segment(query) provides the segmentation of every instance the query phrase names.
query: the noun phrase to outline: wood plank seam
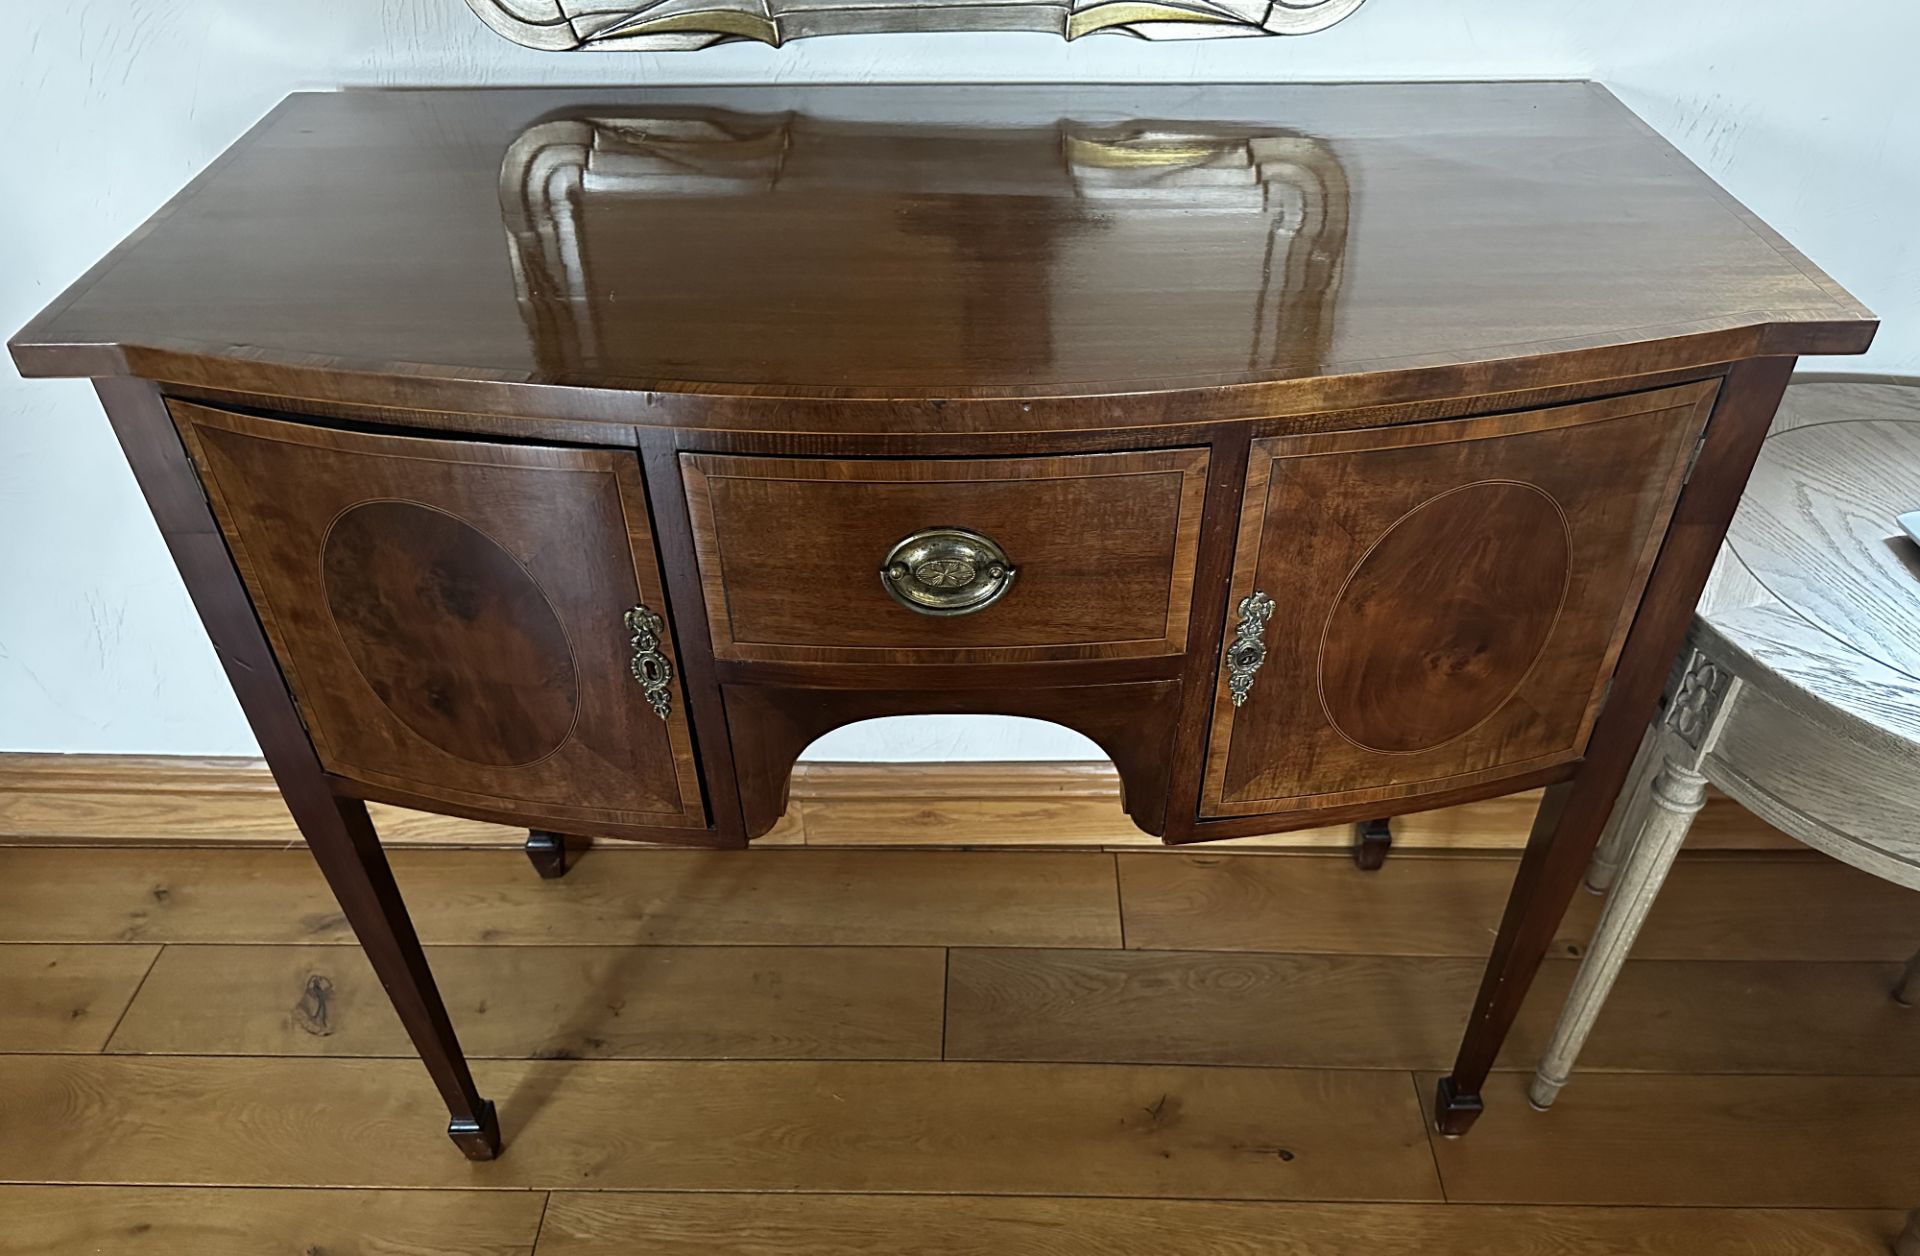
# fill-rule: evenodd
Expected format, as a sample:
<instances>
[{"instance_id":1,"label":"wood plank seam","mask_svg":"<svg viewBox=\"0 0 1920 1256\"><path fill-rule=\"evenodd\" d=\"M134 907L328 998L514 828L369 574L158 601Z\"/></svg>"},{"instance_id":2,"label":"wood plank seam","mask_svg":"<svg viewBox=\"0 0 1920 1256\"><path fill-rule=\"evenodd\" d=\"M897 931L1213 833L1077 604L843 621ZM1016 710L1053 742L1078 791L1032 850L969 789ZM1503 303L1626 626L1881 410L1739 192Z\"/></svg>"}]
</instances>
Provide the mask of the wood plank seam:
<instances>
[{"instance_id":1,"label":"wood plank seam","mask_svg":"<svg viewBox=\"0 0 1920 1256\"><path fill-rule=\"evenodd\" d=\"M1746 1205L1767 1199L1770 1185L1744 1185L1741 1172L1752 1172L1759 1157L1770 1156L1779 1165L1777 1179L1793 1189L1783 1200L1775 1201L1781 1207L1796 1210L1796 1215L1835 1207L1874 1208L1875 1225L1885 1229L1888 1237L1898 1228L1888 1211L1889 1181L1908 1171L1910 1150L1901 1151L1894 1132L1914 1093L1915 1079L1898 1075L1866 1075L1849 1068L1841 1057L1813 1073L1788 1073L1749 1069L1711 1075L1696 1070L1694 1066L1596 1072L1596 1102L1588 1102L1586 1092L1568 1099L1566 1110L1548 1119L1519 1108L1511 1122L1478 1130L1474 1140L1451 1145L1436 1144L1424 1128L1420 1137L1425 1139L1433 1167L1430 1180L1438 1184L1435 1198L1441 1208L1466 1209L1520 1206L1486 1201L1487 1196L1507 1189L1504 1184L1521 1181L1513 1190L1517 1198L1534 1201L1528 1207L1565 1207L1576 1204L1592 1213L1566 1211L1568 1234L1581 1224L1576 1217L1596 1215L1602 1210L1651 1206L1662 1212L1669 1207L1697 1207L1719 1201L1713 1215L1725 1219L1726 1226L1745 1224ZM1188 1113L1190 1140L1182 1143L1178 1125L1170 1126L1177 1156L1204 1142L1214 1133L1237 1149L1255 1152L1277 1133L1283 1144L1300 1150L1302 1162L1312 1160L1318 1148L1288 1141L1296 1136L1289 1126L1293 1104L1301 1103L1294 1080L1313 1076L1348 1079L1341 1084L1360 1086L1366 1094L1378 1096L1360 1107L1378 1116L1388 1097L1380 1088L1391 1080L1386 1074L1399 1073L1414 1083L1416 1102L1423 1095L1420 1080L1433 1070L1400 1067L1354 1067L1350 1063L1333 1070L1308 1065L1157 1063L1143 1060L1109 1066L1120 1070L1134 1069L1142 1080L1141 1085L1108 1089L1101 1085L1100 1106L1072 1118L1062 1129L1080 1128L1078 1123L1112 1111L1123 1115L1139 1109L1128 1105L1148 1103L1167 1085L1158 1070L1172 1070L1166 1076L1178 1076L1178 1087L1196 1094L1218 1093L1217 1088L1249 1086L1243 1097L1274 1095L1293 1097L1258 1118L1262 1124L1245 1130L1238 1128L1240 1109L1224 1101L1210 1114ZM151 1057L114 1056L108 1047L106 1073L66 1072L56 1067L63 1060L100 1060L102 1057L90 1048L84 1054L43 1050L0 1059L13 1077L40 1078L42 1081L6 1090L10 1105L27 1105L18 1110L29 1122L7 1122L38 1139L48 1126L31 1124L36 1107L62 1102L61 1095L92 1093L90 1080L113 1075L111 1070L126 1067L128 1077L143 1076L157 1079L190 1075L190 1065L203 1061L203 1068L230 1070L234 1078L256 1077L264 1090L274 1073L297 1085L300 1078L358 1077L374 1082L379 1095L405 1096L405 1103L424 1103L424 1096L416 1096L404 1055L362 1058L358 1066L351 1059L332 1062L290 1057L278 1052L236 1058L197 1052L162 1053ZM1664 1123L1679 1120L1683 1128L1678 1143L1685 1145L1687 1137L1704 1134L1720 1146L1740 1145L1719 1141L1751 1137L1745 1123L1750 1120L1764 1120L1767 1103L1777 1088L1791 1106L1791 1114L1811 1118L1828 1095L1841 1103L1840 1114L1825 1122L1812 1121L1813 1134L1797 1134L1791 1120L1775 1125L1779 1138L1786 1141L1771 1150L1761 1147L1751 1153L1754 1158L1742 1171L1720 1170L1709 1165L1696 1186L1684 1174L1661 1176L1629 1163L1613 1168L1603 1158L1607 1147L1618 1146L1624 1139L1646 1139L1647 1156L1659 1158L1658 1132ZM957 979L965 985L961 956L956 956L951 946L942 948L942 994L939 1000L942 1045L941 1060L927 1059L911 1062L916 1069L927 1069L929 1094L937 1094L950 1084L945 1078L963 1078L969 1064L1004 1063L1014 1066L1012 1072L976 1075L985 1096L992 1096L998 1077L1021 1078L1020 1066L1057 1067L1061 1078L1089 1076L1104 1063L1094 1060L1050 1060L1030 1057L1007 1061L946 1061L948 1032L962 1023L955 1019L954 993ZM1858 877L1861 883L1879 884L1852 870L1835 866L1826 891L1811 891L1804 869L1776 861L1750 862L1742 866L1757 869L1762 879L1774 881L1783 893L1798 893L1807 913L1815 917L1817 928L1863 909L1858 898L1846 892L1843 880ZM821 1070L823 1075L844 1069L840 1085L834 1088L849 1104L844 1116L837 1107L827 1106L822 1109L827 1115L809 1115L816 1129L841 1128L843 1120L858 1123L874 1118L863 1110L856 1091L870 1095L888 1094L889 1078L901 1076L900 1061L838 1060ZM619 1083L622 1077L648 1075L645 1069L628 1074L624 1070L637 1062L596 1060L555 1066L547 1063L522 1064L508 1057L484 1066L487 1074L516 1074L524 1068L544 1075L550 1085L559 1079L561 1068L573 1070L565 1075L572 1080L560 1084L555 1093L584 1086L591 1096L596 1088ZM1701 878L1692 888L1676 887L1679 895L1673 902L1684 903L1686 895L1707 895L1701 902L1710 909L1694 925L1698 942L1713 932L1716 912L1724 926L1729 911L1738 911L1757 920L1773 918L1766 901L1756 901L1737 884L1723 878ZM262 859L258 853L225 852L218 857L197 857L200 871L194 881L175 876L167 882L172 901L190 905L197 893L217 888L223 868L246 875L247 866ZM84 1142L107 1127L103 1122L130 1108L144 1113L148 1104L166 1107L168 1087L136 1088L112 1104L71 1122L62 1138ZM1159 1187L1140 1182L1145 1193L1129 1194L1111 1185L1102 1193L1100 1182L1086 1182L1097 1194L1080 1195L1074 1188L1082 1179L1068 1179L1051 1190L1045 1175L1067 1170L1043 1167L1039 1194L1074 1200L1111 1199L1120 1207L1142 1206L1129 1201L1158 1198ZM1302 1194L1301 1199L1351 1200L1364 1193L1369 1199L1393 1194L1392 1187L1368 1186L1364 1174L1358 1178L1346 1176L1359 1171L1344 1163L1337 1179L1327 1179ZM76 869L104 861L125 861L135 857L122 853L60 851L32 852L34 858L48 862L31 880L47 884L61 883L54 864ZM1849 1174L1855 1172L1843 1141L1859 1133L1868 1150L1861 1157L1898 1152L1897 1163L1873 1181L1850 1185ZM541 1230L549 1247L557 1251L576 1251L580 1240L568 1232L571 1218L577 1214L560 1212L544 1180L537 1187L542 1195L541 1204L528 1210L544 1213L550 1204L555 1210L555 1226ZM1515 1107L1511 1100L1529 1073L1525 1061L1516 1058L1506 1066L1495 1066L1490 1085L1502 1087L1504 1097L1488 1119L1493 1122ZM1272 860L1212 860L1210 867L1217 878L1237 877L1249 868L1287 882L1295 869ZM1845 1251L1849 1256L1865 1256L1872 1249L1850 1242L1846 1246L1824 1246L1816 1241L1801 1240L1800 1245L1783 1238L1750 1249L1769 1256L1813 1251ZM1417 911L1418 879L1410 876L1388 878L1377 883L1390 896L1389 909ZM1476 862L1494 867L1510 864L1508 860L1426 860L1428 873L1442 877L1463 877ZM148 963L148 972L135 1001L152 999L159 977L153 966L186 948L171 943L159 949ZM996 1178L987 1191L976 1181L972 1190L963 1193L988 1202L985 1206L996 1215L1010 1206L1005 1202L1016 1198L998 1188L1003 1184ZM566 1119L561 1113L550 1114L547 1120L568 1120L569 1128L577 1130L602 1129L591 1103L581 1102L571 1108L573 1116ZM1555 1148L1567 1149L1571 1143L1597 1135L1596 1149L1570 1167L1554 1165ZM0 1159L10 1153L24 1167L23 1177L46 1176L34 1172L31 1145L14 1140L8 1153L8 1140L0 1134ZM1246 1196L1232 1196L1202 1181L1192 1181L1190 1191L1176 1196L1186 1201L1245 1199ZM807 1199L824 1195L892 1199L901 1197L901 1192L827 1189L806 1191ZM752 1070L741 1064L711 1058L691 1062L702 1068L713 1067L716 1075L748 1076ZM323 1146L339 1147L338 1155L351 1155L355 1145L341 1136L324 1133L332 1118L320 1121L317 1136ZM225 1166L212 1161L207 1172L239 1177L254 1175L243 1159L230 1158ZM890 856L858 862L872 868L940 859L940 856ZM371 1172L405 1177L412 1171L400 1156L379 1161ZM588 1191L581 1198L604 1199L624 1193L659 1198L664 1191L647 1186L627 1191ZM475 857L460 854L415 854L411 856L414 863L476 862ZM784 1070L812 1070L818 1067L818 1060L751 1061ZM1136 1139L1161 1137L1169 1131L1144 1128L1131 1129L1122 1140L1127 1147L1139 1148ZM1074 949L1113 953L1111 948L1074 947L1066 943L1033 947L1035 951L1061 955ZM626 1235L599 1238L597 1244L617 1240L631 1245L653 1236L651 1230L637 1229ZM748 1190L736 1206L751 1210L775 1206L756 1202L771 1197ZM1225 910L1225 904L1192 903L1186 908L1191 915L1217 914ZM1911 922L1920 917L1903 917L1906 923L1882 919L1882 932L1911 931ZM1717 959L1699 964L1700 971L1737 971L1734 963ZM1687 1247L1684 1239L1673 1239L1673 1247L1660 1246L1656 1241L1645 1250L1707 1250L1707 1246ZM1647 968L1678 968L1678 962L1669 960L1634 960L1633 965ZM516 949L530 949L504 942L487 949L504 961ZM1159 859L1133 861L1132 866L1156 869L1185 861ZM123 1177L122 1169L81 1170L81 1177ZM488 1194L534 1191L503 1180ZM231 1032L216 1021L206 1024L209 1041ZM605 1130L616 1141L622 1137L614 1114L607 1115ZM997 1113L996 1121L1006 1117L990 1098L980 1100L982 1113ZM713 1189L731 1195L734 1193L705 1179L692 1189L705 1193ZM72 1091L50 1085L52 1077L65 1076L77 1083ZM416 1130L411 1122L395 1126L418 1134L421 1144L431 1140L426 1130ZM1331 871L1341 865L1341 859L1323 856L1317 864ZM391 1187L385 1176L362 1179L368 1187ZM1840 1167L1821 1167L1817 1161L1831 1150ZM884 1143L877 1147L876 1165L891 1163ZM1440 1242L1435 1251L1479 1250ZM132 1162L122 1166L126 1175L149 1172ZM176 1198L194 1198L185 1192L195 1188L167 1188ZM515 882L537 894L539 885L530 878ZM1687 1097L1704 1088L1709 1098L1696 1104ZM793 1250L808 1252L836 1249L795 1244ZM1356 939L1363 943L1369 935L1364 925L1355 925ZM1074 985L1067 991L1077 998L1086 997L1082 986ZM1872 1114L1883 1104L1891 1109L1884 1120ZM1482 1222L1463 1223L1469 1232L1479 1234ZM1405 1082L1392 1082L1391 1094L1396 1100L1404 1097L1397 1087ZM1101 861L1103 867L1125 862L1112 855ZM755 1211L753 1225L774 1224ZM1539 1166L1525 1171L1516 1168L1500 1169L1502 1164ZM1199 1018L1209 1030L1217 1024L1204 1013ZM1092 854L1073 857L1088 866L1092 866ZM1744 987L1745 977L1727 982L1730 988ZM658 1070L663 1076L683 1076L677 1069ZM61 1007L50 1006L46 1015L65 1015ZM70 1248L55 1247L55 1256L70 1256ZM977 952L1004 953L1004 948L975 948ZM1298 1166L1281 1171L1281 1178L1261 1180L1277 1183ZM1710 1227L1715 1221L1695 1220L1690 1225ZM1534 1225L1551 1227L1555 1222L1536 1218ZM130 1185L110 1188L121 1192L142 1189ZM1373 1086L1361 1086L1366 1073L1375 1079ZM1406 1126L1407 1148L1411 1151L1412 1127ZM1218 1129L1212 1122L1231 1122L1231 1129ZM1321 996L1332 995L1332 987L1317 987ZM1440 1047L1444 1050L1452 1042L1450 1029ZM985 857L954 863L995 862ZM721 856L697 856L700 859L719 863ZM135 880L136 888L155 884L148 880ZM1517 1140L1521 1150L1501 1151ZM1873 910L1866 914L1885 918L1889 913ZM7 1252L4 1235L0 1235L0 1252ZM720 1203L718 1216L734 1205ZM1626 1231L1634 1231L1634 1223L1620 1222ZM883 1179L896 1170L880 1167ZM1121 1186L1135 1185L1122 1173ZM1817 1228L1828 1224L1820 1220L1806 1223ZM1271 1214L1277 1221L1290 1215L1278 1212ZM422 1196L421 1208L431 1209L432 1205ZM1904 1060L1920 1059L1910 1053L1901 1053ZM1484 1225L1497 1225L1490 1212ZM795 866L816 860L795 858ZM663 1250L683 1251L669 1242ZM1871 1050L1865 1043L1856 1044L1855 1050ZM1250 1189L1277 1189L1255 1183ZM698 1144L697 1136L684 1145L690 1148ZM605 1250L597 1245L585 1250L596 1253ZM511 1251L526 1252L527 1247L515 1245ZM1429 1176L1423 1160L1420 1176ZM208 1189L222 1189L218 1183L208 1183ZM912 1225L910 1217L894 1224ZM126 1014L128 1024L139 1009ZM87 884L83 878L73 879L75 885ZM1035 1093L1045 1091L1045 1085L1036 1085ZM1247 1172L1244 1166L1234 1168L1235 1173ZM1301 987L1310 996L1316 988ZM301 1184L300 1189L312 1189L312 1183ZM638 1140L633 1146L637 1150L646 1140ZM1009 1015L1023 1014L1014 1006ZM544 1170L528 1169L538 1177ZM1059 859L1058 856L1038 856L1040 859ZM953 1067L954 1074L938 1071ZM390 1074L382 1062L396 1070ZM1195 1132L1194 1123L1206 1128ZM218 971L218 960L209 971ZM575 1102L562 1095L561 1102ZM639 1088L628 1091L638 1097ZM1440 1001L1451 1005L1452 997ZM62 1187L61 1189L85 1189L84 1187Z\"/></svg>"},{"instance_id":2,"label":"wood plank seam","mask_svg":"<svg viewBox=\"0 0 1920 1256\"><path fill-rule=\"evenodd\" d=\"M1449 1194L1446 1176L1442 1167L1436 1140L1443 1137L1432 1121L1423 1121L1423 1131L1436 1178L1439 1182L1443 1204L1452 1206L1454 1202ZM1425 1091L1420 1073L1416 1070L1408 1070L1408 1080L1413 1089L1416 1104L1424 1101Z\"/></svg>"},{"instance_id":3,"label":"wood plank seam","mask_svg":"<svg viewBox=\"0 0 1920 1256\"><path fill-rule=\"evenodd\" d=\"M144 972L120 1010L112 1028L103 1040L98 1054L109 1054L114 1039L136 1002L162 956L168 948L162 943L155 951Z\"/></svg>"},{"instance_id":4,"label":"wood plank seam","mask_svg":"<svg viewBox=\"0 0 1920 1256\"><path fill-rule=\"evenodd\" d=\"M542 1237L548 1212L551 1207L553 1191L549 1190L542 1193L540 1214L536 1222L533 1239L529 1249L529 1256L538 1256Z\"/></svg>"},{"instance_id":5,"label":"wood plank seam","mask_svg":"<svg viewBox=\"0 0 1920 1256\"><path fill-rule=\"evenodd\" d=\"M951 1026L952 1014L952 963L953 947L943 947L940 1011L940 1040L939 1059L944 1062L948 1059L948 1038Z\"/></svg>"}]
</instances>

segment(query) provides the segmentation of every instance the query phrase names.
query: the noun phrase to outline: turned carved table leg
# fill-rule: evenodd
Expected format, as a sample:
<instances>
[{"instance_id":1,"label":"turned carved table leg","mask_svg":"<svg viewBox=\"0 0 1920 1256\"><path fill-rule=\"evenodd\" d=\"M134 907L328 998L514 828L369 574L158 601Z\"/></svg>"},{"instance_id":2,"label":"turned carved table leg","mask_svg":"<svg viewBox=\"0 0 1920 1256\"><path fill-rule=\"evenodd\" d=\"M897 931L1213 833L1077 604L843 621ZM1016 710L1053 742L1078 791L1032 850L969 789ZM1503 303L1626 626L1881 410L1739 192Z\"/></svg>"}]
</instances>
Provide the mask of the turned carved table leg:
<instances>
[{"instance_id":1,"label":"turned carved table leg","mask_svg":"<svg viewBox=\"0 0 1920 1256\"><path fill-rule=\"evenodd\" d=\"M1356 825L1355 841L1352 851L1355 865L1362 871L1376 871L1382 867L1392 846L1390 819L1375 819L1361 822Z\"/></svg>"},{"instance_id":2,"label":"turned carved table leg","mask_svg":"<svg viewBox=\"0 0 1920 1256\"><path fill-rule=\"evenodd\" d=\"M569 868L569 853L565 836L556 832L530 829L524 848L525 852L539 876L544 879L556 879L564 876Z\"/></svg>"},{"instance_id":3,"label":"turned carved table leg","mask_svg":"<svg viewBox=\"0 0 1920 1256\"><path fill-rule=\"evenodd\" d=\"M1894 1000L1904 1006L1912 1006L1920 996L1920 952L1916 952L1909 960L1901 977L1893 992Z\"/></svg>"},{"instance_id":4,"label":"turned carved table leg","mask_svg":"<svg viewBox=\"0 0 1920 1256\"><path fill-rule=\"evenodd\" d=\"M1644 741L1634 766L1642 781L1633 782L1634 793L1615 808L1628 858L1605 907L1550 1043L1530 1087L1529 1099L1540 1111L1550 1107L1564 1085L1696 816L1705 804L1707 780L1700 769L1713 748L1741 682L1703 652L1691 651L1663 716Z\"/></svg>"},{"instance_id":5,"label":"turned carved table leg","mask_svg":"<svg viewBox=\"0 0 1920 1256\"><path fill-rule=\"evenodd\" d=\"M1915 1209L1908 1217L1907 1224L1895 1245L1894 1252L1895 1256L1920 1256L1920 1209Z\"/></svg>"},{"instance_id":6,"label":"turned carved table leg","mask_svg":"<svg viewBox=\"0 0 1920 1256\"><path fill-rule=\"evenodd\" d=\"M1551 1041L1531 1085L1528 1098L1540 1110L1550 1107L1563 1087L1694 820L1705 801L1706 778L1695 771L1691 755L1669 756L1646 788L1646 800L1633 810L1641 817L1640 830L1629 838L1631 853L1603 911Z\"/></svg>"},{"instance_id":7,"label":"turned carved table leg","mask_svg":"<svg viewBox=\"0 0 1920 1256\"><path fill-rule=\"evenodd\" d=\"M1650 727L1642 741L1621 794L1615 805L1586 874L1585 887L1591 893L1602 896L1611 887L1620 865L1627 856L1644 822L1644 811L1636 812L1635 808L1642 807L1652 776L1658 767L1654 730Z\"/></svg>"}]
</instances>

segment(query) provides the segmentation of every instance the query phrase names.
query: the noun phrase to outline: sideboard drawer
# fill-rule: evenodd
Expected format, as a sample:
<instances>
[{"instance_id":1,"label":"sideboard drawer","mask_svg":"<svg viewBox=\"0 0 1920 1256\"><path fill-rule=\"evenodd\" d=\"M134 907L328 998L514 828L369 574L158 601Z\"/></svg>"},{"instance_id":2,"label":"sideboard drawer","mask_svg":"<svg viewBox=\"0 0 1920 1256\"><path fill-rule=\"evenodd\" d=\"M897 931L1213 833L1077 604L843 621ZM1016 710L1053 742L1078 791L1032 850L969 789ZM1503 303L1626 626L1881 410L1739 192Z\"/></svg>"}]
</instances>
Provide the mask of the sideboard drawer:
<instances>
[{"instance_id":1,"label":"sideboard drawer","mask_svg":"<svg viewBox=\"0 0 1920 1256\"><path fill-rule=\"evenodd\" d=\"M682 454L690 514L717 659L745 661L982 662L1178 655L1185 647L1207 466L1204 448L1144 452L1013 459L848 460Z\"/></svg>"}]
</instances>

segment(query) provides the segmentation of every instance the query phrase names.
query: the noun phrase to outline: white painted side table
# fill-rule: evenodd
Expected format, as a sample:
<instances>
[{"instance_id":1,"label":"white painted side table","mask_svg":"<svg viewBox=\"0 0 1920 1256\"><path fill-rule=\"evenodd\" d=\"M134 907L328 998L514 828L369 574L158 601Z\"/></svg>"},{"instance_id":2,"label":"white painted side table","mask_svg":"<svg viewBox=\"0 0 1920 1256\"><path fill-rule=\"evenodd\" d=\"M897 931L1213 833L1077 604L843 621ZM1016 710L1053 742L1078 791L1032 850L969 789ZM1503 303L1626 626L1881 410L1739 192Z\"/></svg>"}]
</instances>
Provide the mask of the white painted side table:
<instances>
[{"instance_id":1,"label":"white painted side table","mask_svg":"<svg viewBox=\"0 0 1920 1256\"><path fill-rule=\"evenodd\" d=\"M1879 877L1920 890L1920 547L1904 533L1898 516L1920 507L1920 381L1828 376L1803 380L1789 388L1696 615L1659 719L1649 731L1588 876L1591 889L1613 889L1530 1093L1536 1107L1548 1108L1561 1090L1711 784L1795 839ZM1915 955L1893 997L1920 996L1920 955ZM1920 1256L1920 1211L1898 1249L1903 1256Z\"/></svg>"}]
</instances>

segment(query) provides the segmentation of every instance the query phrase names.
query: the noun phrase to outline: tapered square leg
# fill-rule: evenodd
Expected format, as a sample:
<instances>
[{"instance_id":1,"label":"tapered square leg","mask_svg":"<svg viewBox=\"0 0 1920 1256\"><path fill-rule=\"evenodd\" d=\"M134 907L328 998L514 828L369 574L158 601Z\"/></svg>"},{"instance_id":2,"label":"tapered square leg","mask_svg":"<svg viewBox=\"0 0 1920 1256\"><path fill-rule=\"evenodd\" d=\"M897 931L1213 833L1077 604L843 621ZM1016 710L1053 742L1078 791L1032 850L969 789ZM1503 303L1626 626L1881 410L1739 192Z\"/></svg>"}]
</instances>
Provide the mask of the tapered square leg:
<instances>
[{"instance_id":1,"label":"tapered square leg","mask_svg":"<svg viewBox=\"0 0 1920 1256\"><path fill-rule=\"evenodd\" d=\"M1452 1076L1441 1078L1438 1084L1435 1103L1435 1127L1444 1136L1457 1137L1466 1134L1485 1108L1480 1093L1460 1093Z\"/></svg>"},{"instance_id":2,"label":"tapered square leg","mask_svg":"<svg viewBox=\"0 0 1920 1256\"><path fill-rule=\"evenodd\" d=\"M488 1161L497 1157L502 1144L495 1106L491 1100L483 1100L476 1115L469 1117L455 1116L450 1119L448 1127L449 1138L470 1161Z\"/></svg>"},{"instance_id":3,"label":"tapered square leg","mask_svg":"<svg viewBox=\"0 0 1920 1256\"><path fill-rule=\"evenodd\" d=\"M1791 358L1760 358L1738 364L1726 378L1621 652L1606 696L1574 777L1547 790L1516 875L1480 988L1449 1078L1441 1086L1436 1121L1443 1134L1465 1133L1477 1115L1482 1088L1570 902L1586 872L1617 799L1623 790L1686 634L1697 601L1793 368Z\"/></svg>"},{"instance_id":4,"label":"tapered square leg","mask_svg":"<svg viewBox=\"0 0 1920 1256\"><path fill-rule=\"evenodd\" d=\"M1630 853L1599 920L1560 1017L1528 1092L1531 1104L1539 1111L1549 1109L1567 1082L1578 1057L1696 817L1706 801L1707 779L1696 770L1708 746L1692 747L1676 737L1671 747L1655 749L1657 772L1643 787L1646 797L1623 800L1636 828L1623 845Z\"/></svg>"},{"instance_id":5,"label":"tapered square leg","mask_svg":"<svg viewBox=\"0 0 1920 1256\"><path fill-rule=\"evenodd\" d=\"M1375 819L1361 822L1356 825L1355 841L1352 851L1355 864L1361 871L1376 871L1382 867L1392 846L1391 822L1387 819Z\"/></svg>"},{"instance_id":6,"label":"tapered square leg","mask_svg":"<svg viewBox=\"0 0 1920 1256\"><path fill-rule=\"evenodd\" d=\"M544 830L530 830L524 848L529 859L539 876L544 879L556 879L564 876L569 868L569 854L565 836L558 833Z\"/></svg>"},{"instance_id":7,"label":"tapered square leg","mask_svg":"<svg viewBox=\"0 0 1920 1256\"><path fill-rule=\"evenodd\" d=\"M499 1153L500 1133L492 1103L480 1095L364 804L351 798L307 799L317 789L296 776L279 776L279 765L270 762L305 838L393 1006L449 1110L449 1135L470 1159L490 1159Z\"/></svg>"},{"instance_id":8,"label":"tapered square leg","mask_svg":"<svg viewBox=\"0 0 1920 1256\"><path fill-rule=\"evenodd\" d=\"M335 794L313 748L224 540L156 387L138 379L104 379L95 384L114 429L249 722L281 794L449 1112L451 1137L470 1157L490 1158L499 1151L499 1130L492 1106L477 1089L378 837L361 800Z\"/></svg>"}]
</instances>

